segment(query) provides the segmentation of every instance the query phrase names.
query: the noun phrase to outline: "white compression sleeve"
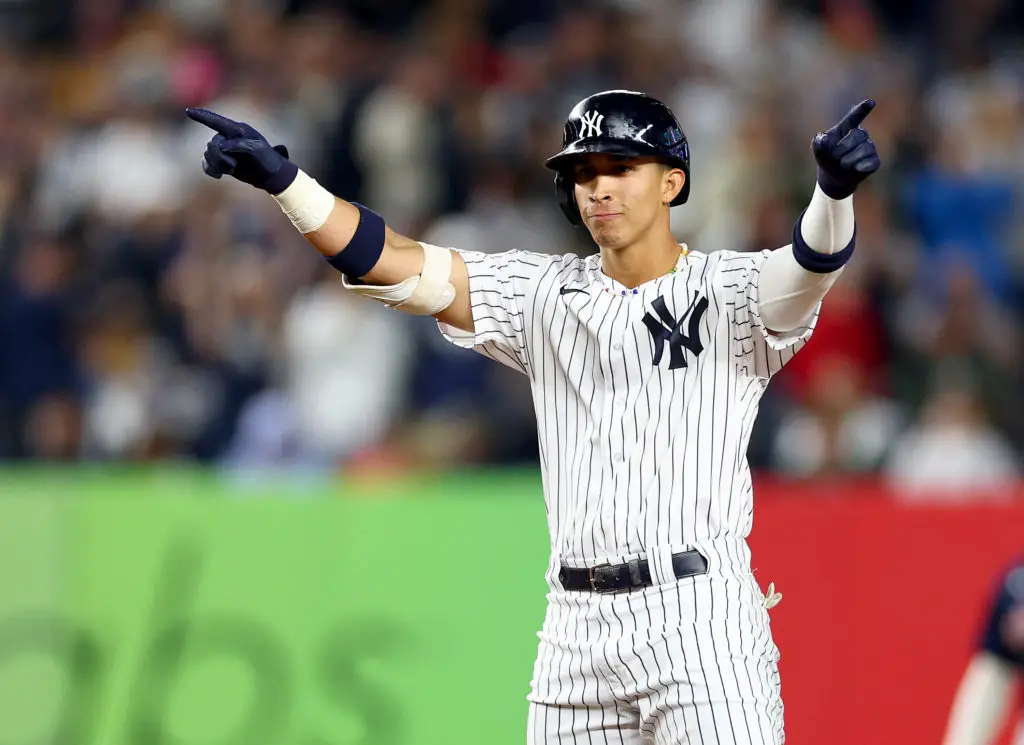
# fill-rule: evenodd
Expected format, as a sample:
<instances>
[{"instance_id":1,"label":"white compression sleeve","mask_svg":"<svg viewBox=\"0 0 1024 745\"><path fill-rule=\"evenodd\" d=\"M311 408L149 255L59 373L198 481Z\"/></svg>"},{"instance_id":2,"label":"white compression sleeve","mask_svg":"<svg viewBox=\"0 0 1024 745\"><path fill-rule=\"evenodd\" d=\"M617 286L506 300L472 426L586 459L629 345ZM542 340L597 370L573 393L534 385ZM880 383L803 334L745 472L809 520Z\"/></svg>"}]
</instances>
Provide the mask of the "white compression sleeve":
<instances>
[{"instance_id":1,"label":"white compression sleeve","mask_svg":"<svg viewBox=\"0 0 1024 745\"><path fill-rule=\"evenodd\" d=\"M827 273L810 271L800 264L795 257L791 245L773 251L766 259L760 272L758 306L761 319L766 329L779 332L790 331L806 324L818 304L841 273L841 268ZM800 236L808 247L819 254L830 255L845 249L854 237L855 220L851 196L841 200L832 200L816 185L811 201L800 222Z\"/></svg>"},{"instance_id":2,"label":"white compression sleeve","mask_svg":"<svg viewBox=\"0 0 1024 745\"><path fill-rule=\"evenodd\" d=\"M801 235L809 247L820 253L833 254L845 248L854 236L855 220L852 196L839 200L834 200L827 196L816 183L810 203L801 220Z\"/></svg>"},{"instance_id":3,"label":"white compression sleeve","mask_svg":"<svg viewBox=\"0 0 1024 745\"><path fill-rule=\"evenodd\" d=\"M943 745L991 745L1002 726L1011 704L1013 689L1013 673L1009 665L990 654L980 653L973 659L963 677L954 701Z\"/></svg>"}]
</instances>

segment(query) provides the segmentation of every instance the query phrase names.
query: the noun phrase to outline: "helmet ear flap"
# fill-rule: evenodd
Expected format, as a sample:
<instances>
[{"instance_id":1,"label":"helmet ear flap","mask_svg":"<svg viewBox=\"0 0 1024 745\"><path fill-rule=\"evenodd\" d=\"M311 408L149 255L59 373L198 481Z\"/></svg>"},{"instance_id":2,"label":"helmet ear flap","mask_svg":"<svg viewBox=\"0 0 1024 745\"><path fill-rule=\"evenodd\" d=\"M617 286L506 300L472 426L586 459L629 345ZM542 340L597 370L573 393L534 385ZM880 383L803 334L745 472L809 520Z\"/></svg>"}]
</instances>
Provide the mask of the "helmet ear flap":
<instances>
[{"instance_id":1,"label":"helmet ear flap","mask_svg":"<svg viewBox=\"0 0 1024 745\"><path fill-rule=\"evenodd\" d=\"M575 197L573 181L566 176L564 172L556 172L554 181L558 203L562 212L573 226L583 225L583 221Z\"/></svg>"}]
</instances>

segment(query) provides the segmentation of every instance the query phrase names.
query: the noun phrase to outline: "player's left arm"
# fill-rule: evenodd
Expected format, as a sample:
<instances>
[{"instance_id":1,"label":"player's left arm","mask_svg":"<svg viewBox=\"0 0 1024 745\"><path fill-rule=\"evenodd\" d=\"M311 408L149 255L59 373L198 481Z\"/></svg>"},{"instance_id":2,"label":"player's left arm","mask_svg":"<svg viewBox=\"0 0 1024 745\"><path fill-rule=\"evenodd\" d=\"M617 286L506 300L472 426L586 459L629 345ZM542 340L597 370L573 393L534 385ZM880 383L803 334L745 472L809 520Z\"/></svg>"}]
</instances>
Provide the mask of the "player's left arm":
<instances>
[{"instance_id":1,"label":"player's left arm","mask_svg":"<svg viewBox=\"0 0 1024 745\"><path fill-rule=\"evenodd\" d=\"M876 105L870 98L858 104L835 126L816 135L811 147L817 164L817 182L810 203L795 223L792 243L769 253L760 270L758 288L758 308L760 319L770 334L779 335L807 325L830 287L835 282L854 251L856 240L853 194L860 183L880 168L880 159L874 144L862 123Z\"/></svg>"}]
</instances>

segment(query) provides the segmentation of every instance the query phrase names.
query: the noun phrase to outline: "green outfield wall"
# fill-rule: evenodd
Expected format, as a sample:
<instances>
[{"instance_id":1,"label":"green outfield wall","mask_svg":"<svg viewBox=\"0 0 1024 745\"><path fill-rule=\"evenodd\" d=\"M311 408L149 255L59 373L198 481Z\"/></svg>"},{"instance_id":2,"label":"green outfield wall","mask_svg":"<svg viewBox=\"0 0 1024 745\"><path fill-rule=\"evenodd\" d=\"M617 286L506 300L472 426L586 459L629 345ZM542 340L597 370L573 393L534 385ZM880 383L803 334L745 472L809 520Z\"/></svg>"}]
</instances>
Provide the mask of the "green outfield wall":
<instances>
[{"instance_id":1,"label":"green outfield wall","mask_svg":"<svg viewBox=\"0 0 1024 745\"><path fill-rule=\"evenodd\" d=\"M532 475L472 476L339 486L252 480L239 486L207 474L85 471L52 475L0 475L0 745L398 745L521 744L525 738L526 697L543 609L548 546L538 479Z\"/></svg>"}]
</instances>

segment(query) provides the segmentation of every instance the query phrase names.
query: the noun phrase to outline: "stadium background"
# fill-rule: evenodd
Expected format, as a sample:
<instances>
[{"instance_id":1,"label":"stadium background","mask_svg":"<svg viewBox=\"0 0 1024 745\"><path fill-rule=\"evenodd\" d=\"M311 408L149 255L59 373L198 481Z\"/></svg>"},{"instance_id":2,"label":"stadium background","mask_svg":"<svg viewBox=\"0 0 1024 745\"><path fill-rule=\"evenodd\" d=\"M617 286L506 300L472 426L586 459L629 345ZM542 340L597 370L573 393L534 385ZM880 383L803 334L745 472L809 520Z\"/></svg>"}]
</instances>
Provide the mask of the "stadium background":
<instances>
[{"instance_id":1,"label":"stadium background","mask_svg":"<svg viewBox=\"0 0 1024 745\"><path fill-rule=\"evenodd\" d=\"M698 250L770 248L784 243L814 184L809 139L864 95L880 101L868 124L886 166L857 196L858 257L828 297L815 338L769 388L748 454L759 483L753 541L759 580L776 580L787 599L774 611L791 743L936 743L998 569L1024 547L1022 313L1024 281L1024 5L1010 0L630 0L560 3L553 0L355 0L331 3L241 0L5 0L0 3L0 668L0 743L424 745L523 741L526 688L542 609L546 545L531 404L524 378L443 343L432 324L351 299L265 196L238 184L205 180L198 164L207 133L182 117L183 106L203 104L254 124L336 194L372 205L398 230L443 245L486 250L589 251L558 214L543 158L557 150L564 114L584 94L610 87L642 88L676 109L692 144L694 196L672 219L679 238Z\"/></svg>"}]
</instances>

